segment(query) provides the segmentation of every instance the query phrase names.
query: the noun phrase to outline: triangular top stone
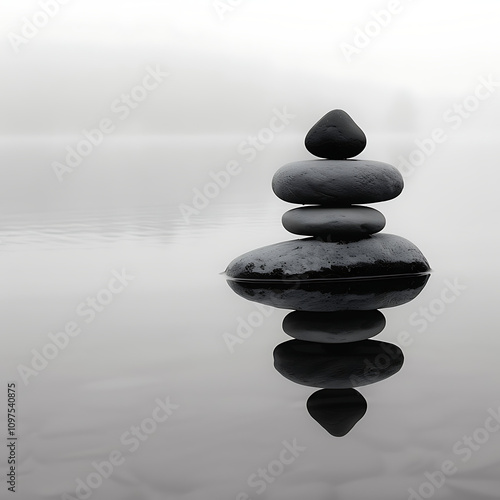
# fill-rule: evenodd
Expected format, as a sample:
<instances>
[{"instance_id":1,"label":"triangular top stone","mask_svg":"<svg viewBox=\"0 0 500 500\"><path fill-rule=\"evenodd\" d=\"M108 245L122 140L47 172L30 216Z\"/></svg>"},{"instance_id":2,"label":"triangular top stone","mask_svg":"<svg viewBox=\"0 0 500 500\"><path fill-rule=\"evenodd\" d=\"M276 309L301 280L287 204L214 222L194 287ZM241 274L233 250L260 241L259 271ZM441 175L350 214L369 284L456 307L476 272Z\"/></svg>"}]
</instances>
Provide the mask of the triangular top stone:
<instances>
[{"instance_id":1,"label":"triangular top stone","mask_svg":"<svg viewBox=\"0 0 500 500\"><path fill-rule=\"evenodd\" d=\"M351 158L361 153L366 145L366 137L364 133L346 112L340 109L336 109L328 113L319 120L311 129L308 133L305 139L305 148L312 154L318 157L335 160L346 159Z\"/></svg>"}]
</instances>

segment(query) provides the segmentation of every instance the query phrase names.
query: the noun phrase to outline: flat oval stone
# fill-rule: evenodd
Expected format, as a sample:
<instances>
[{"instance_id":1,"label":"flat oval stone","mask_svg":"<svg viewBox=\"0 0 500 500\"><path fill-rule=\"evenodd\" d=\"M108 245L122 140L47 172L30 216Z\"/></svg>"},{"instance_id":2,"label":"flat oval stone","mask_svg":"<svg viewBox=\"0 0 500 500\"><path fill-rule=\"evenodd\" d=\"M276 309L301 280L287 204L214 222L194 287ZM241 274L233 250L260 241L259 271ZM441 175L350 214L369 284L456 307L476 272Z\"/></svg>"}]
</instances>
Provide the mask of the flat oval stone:
<instances>
[{"instance_id":1,"label":"flat oval stone","mask_svg":"<svg viewBox=\"0 0 500 500\"><path fill-rule=\"evenodd\" d=\"M339 206L346 205L371 203L389 200L398 196L402 191L404 183L401 173L394 167L386 163L366 160L310 160L289 163L280 168L274 175L272 181L272 189L279 198L290 203L305 204L335 205Z\"/></svg>"},{"instance_id":2,"label":"flat oval stone","mask_svg":"<svg viewBox=\"0 0 500 500\"><path fill-rule=\"evenodd\" d=\"M431 275L419 275L401 276L392 278L321 281L290 282L285 280L278 282L227 280L229 287L237 294L247 300L278 308L301 311L322 312L327 312L353 310L358 311L380 309L394 307L410 302L421 293Z\"/></svg>"},{"instance_id":3,"label":"flat oval stone","mask_svg":"<svg viewBox=\"0 0 500 500\"><path fill-rule=\"evenodd\" d=\"M366 137L364 133L360 128L344 110L336 109L328 113L319 120L311 129L306 136L305 141L305 148L312 154L320 158L337 159L344 159L353 157L361 153L364 149L366 145Z\"/></svg>"},{"instance_id":4,"label":"flat oval stone","mask_svg":"<svg viewBox=\"0 0 500 500\"><path fill-rule=\"evenodd\" d=\"M347 311L334 312L316 312L294 311L286 316L283 321L282 327L285 333L294 338L300 340L322 343L343 343L354 342L367 339L379 334L385 328L386 322L384 315L379 310L357 311Z\"/></svg>"},{"instance_id":5,"label":"flat oval stone","mask_svg":"<svg viewBox=\"0 0 500 500\"><path fill-rule=\"evenodd\" d=\"M399 236L381 233L357 241L337 242L326 242L311 238L287 241L278 243L250 251L233 260L225 271L228 278L263 280L297 280L320 279L355 278L393 275L400 274L416 274L430 271L429 264L418 248L411 242Z\"/></svg>"},{"instance_id":6,"label":"flat oval stone","mask_svg":"<svg viewBox=\"0 0 500 500\"><path fill-rule=\"evenodd\" d=\"M307 401L306 406L309 413L328 433L336 437L341 437L346 435L366 413L367 409L367 403L365 399L359 392L354 389L321 389L311 395Z\"/></svg>"},{"instance_id":7,"label":"flat oval stone","mask_svg":"<svg viewBox=\"0 0 500 500\"><path fill-rule=\"evenodd\" d=\"M356 206L340 208L316 206L307 206L293 209L285 213L282 218L282 224L289 232L300 235L322 236L324 237L329 236L331 241L346 239L358 239L379 232L385 227L386 219L382 213L372 208L360 206Z\"/></svg>"},{"instance_id":8,"label":"flat oval stone","mask_svg":"<svg viewBox=\"0 0 500 500\"><path fill-rule=\"evenodd\" d=\"M313 387L335 389L345 389L368 385L381 381L397 373L402 367L404 360L404 356L400 348L390 343L371 340L367 340L345 344L324 344L294 340L290 340L277 346L273 352L275 368L281 375L298 384Z\"/></svg>"}]
</instances>

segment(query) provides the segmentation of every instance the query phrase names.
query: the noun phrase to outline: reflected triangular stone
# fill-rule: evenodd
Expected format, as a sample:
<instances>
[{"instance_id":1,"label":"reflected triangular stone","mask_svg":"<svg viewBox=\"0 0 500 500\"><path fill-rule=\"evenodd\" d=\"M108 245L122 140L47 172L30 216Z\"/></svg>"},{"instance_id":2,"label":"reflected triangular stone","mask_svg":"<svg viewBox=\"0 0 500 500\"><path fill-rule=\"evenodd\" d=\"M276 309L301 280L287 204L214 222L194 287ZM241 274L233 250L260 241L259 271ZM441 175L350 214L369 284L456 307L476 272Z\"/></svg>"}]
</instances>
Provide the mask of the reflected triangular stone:
<instances>
[{"instance_id":1,"label":"reflected triangular stone","mask_svg":"<svg viewBox=\"0 0 500 500\"><path fill-rule=\"evenodd\" d=\"M346 435L366 413L367 407L367 402L360 393L353 389L323 389L311 395L307 402L307 409L311 416L330 434L336 437L342 437Z\"/></svg>"}]
</instances>

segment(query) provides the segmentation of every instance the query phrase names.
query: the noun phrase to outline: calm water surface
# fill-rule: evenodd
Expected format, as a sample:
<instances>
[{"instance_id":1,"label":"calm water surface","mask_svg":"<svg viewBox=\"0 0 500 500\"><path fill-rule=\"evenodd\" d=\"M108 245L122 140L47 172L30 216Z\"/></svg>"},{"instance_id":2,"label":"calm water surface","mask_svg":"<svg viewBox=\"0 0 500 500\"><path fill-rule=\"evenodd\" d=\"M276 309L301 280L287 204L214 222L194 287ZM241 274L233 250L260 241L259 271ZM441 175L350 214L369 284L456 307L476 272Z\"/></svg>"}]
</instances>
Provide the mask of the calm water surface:
<instances>
[{"instance_id":1,"label":"calm water surface","mask_svg":"<svg viewBox=\"0 0 500 500\"><path fill-rule=\"evenodd\" d=\"M234 499L397 500L418 497L460 500L499 498L500 433L492 416L500 412L500 396L498 392L500 340L497 334L496 294L498 271L457 265L452 255L442 256L442 240L409 227L403 236L415 242L429 258L434 271L425 289L414 301L396 308L383 310L388 326L375 339L400 345L405 357L403 368L389 379L358 389L369 405L365 415L346 436L336 439L308 415L304 402L316 389L295 384L278 373L273 366L273 348L289 339L280 326L287 310L264 311L233 293L220 274L230 260L247 250L289 238L278 222L284 206L233 205L214 206L186 225L176 207L163 206L131 211L74 212L3 217L0 231L2 287L1 291L2 381L16 381L18 394L18 499L84 498L90 485L94 500L206 500ZM51 351L47 344L72 321L80 330L63 348ZM236 336L250 320L253 324L240 341L228 348L227 334ZM445 476L438 472L451 461L454 471ZM43 351L53 359L33 361ZM117 286L115 275L122 276L122 286ZM116 459L111 471L104 463Z\"/></svg>"}]
</instances>

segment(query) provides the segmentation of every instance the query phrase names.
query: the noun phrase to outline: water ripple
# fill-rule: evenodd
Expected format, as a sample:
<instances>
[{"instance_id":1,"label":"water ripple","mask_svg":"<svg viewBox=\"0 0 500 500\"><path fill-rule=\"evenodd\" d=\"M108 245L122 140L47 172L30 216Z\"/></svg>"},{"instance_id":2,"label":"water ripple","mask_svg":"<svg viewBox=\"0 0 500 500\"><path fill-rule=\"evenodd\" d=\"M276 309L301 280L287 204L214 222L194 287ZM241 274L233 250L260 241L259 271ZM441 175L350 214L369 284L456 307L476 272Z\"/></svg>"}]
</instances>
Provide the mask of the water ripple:
<instances>
[{"instance_id":1,"label":"water ripple","mask_svg":"<svg viewBox=\"0 0 500 500\"><path fill-rule=\"evenodd\" d=\"M205 233L230 226L243 224L257 228L269 222L269 210L254 205L234 207L230 205L213 207L187 221L183 219L178 207L162 206L123 210L77 211L40 214L21 214L2 217L0 221L0 249L4 251L18 251L24 249L55 249L74 246L81 248L100 248L118 244L163 245L185 237L195 238Z\"/></svg>"}]
</instances>

